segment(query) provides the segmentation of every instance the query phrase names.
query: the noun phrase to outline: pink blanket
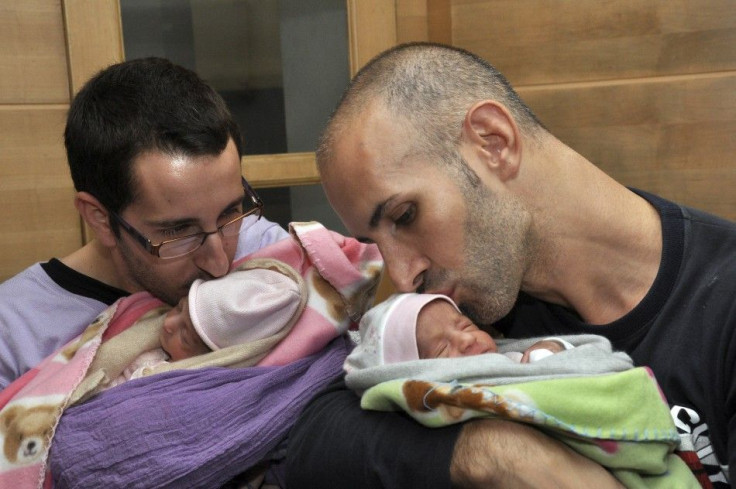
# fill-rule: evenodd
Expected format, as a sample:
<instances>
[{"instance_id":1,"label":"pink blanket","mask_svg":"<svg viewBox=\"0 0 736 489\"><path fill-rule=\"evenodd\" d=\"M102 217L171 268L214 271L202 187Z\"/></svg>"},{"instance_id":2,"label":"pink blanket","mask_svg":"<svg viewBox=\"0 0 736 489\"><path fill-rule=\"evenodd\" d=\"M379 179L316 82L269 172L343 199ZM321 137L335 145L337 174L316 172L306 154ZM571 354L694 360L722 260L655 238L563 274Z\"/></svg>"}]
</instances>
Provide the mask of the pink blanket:
<instances>
[{"instance_id":1,"label":"pink blanket","mask_svg":"<svg viewBox=\"0 0 736 489\"><path fill-rule=\"evenodd\" d=\"M147 293L138 293L117 302L102 312L81 335L47 358L39 365L22 376L0 393L0 432L3 449L0 458L0 487L30 488L42 486L44 480L49 481L46 466L48 451L58 420L68 403L69 397L84 377L102 341L129 327L144 313L162 304Z\"/></svg>"},{"instance_id":2,"label":"pink blanket","mask_svg":"<svg viewBox=\"0 0 736 489\"><path fill-rule=\"evenodd\" d=\"M286 263L298 271L305 279L309 292L306 308L287 337L276 346L272 352L261 361L259 365L281 365L316 352L338 335L344 333L349 329L356 329L362 315L372 304L383 267L383 261L376 245L362 243L329 230L316 222L290 224L290 233L294 239L281 241L245 257L234 265L253 258L274 258Z\"/></svg>"}]
</instances>

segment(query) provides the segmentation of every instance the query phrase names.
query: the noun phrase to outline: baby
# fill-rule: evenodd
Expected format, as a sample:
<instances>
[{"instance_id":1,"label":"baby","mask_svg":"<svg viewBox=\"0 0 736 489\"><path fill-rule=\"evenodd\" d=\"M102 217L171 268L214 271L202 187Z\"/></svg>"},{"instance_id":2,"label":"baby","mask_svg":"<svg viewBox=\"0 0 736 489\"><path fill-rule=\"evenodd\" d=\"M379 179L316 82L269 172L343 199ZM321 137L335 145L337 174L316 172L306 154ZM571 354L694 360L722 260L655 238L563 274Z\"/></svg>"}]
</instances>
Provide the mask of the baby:
<instances>
[{"instance_id":1,"label":"baby","mask_svg":"<svg viewBox=\"0 0 736 489\"><path fill-rule=\"evenodd\" d=\"M128 366L114 384L142 376L143 369L153 367L163 362L173 362L236 345L250 343L272 337L283 336L289 329L303 309L305 301L303 297L305 293L299 281L274 269L261 268L234 271L221 278L207 281L197 280L192 284L188 296L183 297L177 305L165 314L159 338L161 347L141 354Z\"/></svg>"},{"instance_id":2,"label":"baby","mask_svg":"<svg viewBox=\"0 0 736 489\"><path fill-rule=\"evenodd\" d=\"M174 361L235 345L254 341L274 335L287 325L298 312L302 294L297 283L291 278L277 271L269 269L239 270L219 279L207 281L197 280L192 284L188 296L183 297L175 308L168 312L164 320L160 338L162 349L167 353L170 360Z\"/></svg>"},{"instance_id":3,"label":"baby","mask_svg":"<svg viewBox=\"0 0 736 489\"><path fill-rule=\"evenodd\" d=\"M437 428L478 418L497 418L536 426L581 454L609 469L627 487L695 488L700 486L682 459L673 452L680 441L669 408L651 371L645 368L634 368L632 359L623 352L615 352L607 339L597 335L575 335L562 338L494 339L464 316L447 296L427 294L403 294L392 296L365 313L360 324L361 341L344 361L345 384L361 398L360 405L365 410L403 412L424 425Z\"/></svg>"},{"instance_id":4,"label":"baby","mask_svg":"<svg viewBox=\"0 0 736 489\"><path fill-rule=\"evenodd\" d=\"M432 294L410 294L394 294L367 312L363 317L360 324L361 341L346 361L346 369L357 368L429 358L459 357L498 352L497 344L488 333L478 328L470 319L463 315L453 301L448 296ZM573 348L572 344L561 338L553 337L541 339L523 351L505 351L504 355L516 362L523 363L535 362L554 353Z\"/></svg>"}]
</instances>

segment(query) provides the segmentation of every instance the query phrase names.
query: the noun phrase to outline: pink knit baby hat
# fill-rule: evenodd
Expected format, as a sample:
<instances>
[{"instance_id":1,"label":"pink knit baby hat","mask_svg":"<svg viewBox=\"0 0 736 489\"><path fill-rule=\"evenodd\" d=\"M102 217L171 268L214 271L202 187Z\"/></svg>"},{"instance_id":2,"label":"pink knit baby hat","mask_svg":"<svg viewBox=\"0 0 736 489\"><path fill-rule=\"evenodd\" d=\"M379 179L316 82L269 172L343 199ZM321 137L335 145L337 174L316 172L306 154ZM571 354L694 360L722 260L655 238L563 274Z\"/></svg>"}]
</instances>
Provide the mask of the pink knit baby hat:
<instances>
[{"instance_id":1,"label":"pink knit baby hat","mask_svg":"<svg viewBox=\"0 0 736 489\"><path fill-rule=\"evenodd\" d=\"M412 294L399 295L399 301L391 310L387 317L383 337L383 359L386 364L419 359L419 355L416 336L416 326L418 314L424 306L435 300L444 300L450 302L457 310L457 306L448 296L436 294Z\"/></svg>"},{"instance_id":2,"label":"pink knit baby hat","mask_svg":"<svg viewBox=\"0 0 736 489\"><path fill-rule=\"evenodd\" d=\"M258 340L274 335L287 325L300 308L300 290L297 282L282 273L269 269L255 268L231 272L222 278L206 281L199 279L192 284L189 293L189 310L191 319L195 329L205 343L214 350Z\"/></svg>"}]
</instances>

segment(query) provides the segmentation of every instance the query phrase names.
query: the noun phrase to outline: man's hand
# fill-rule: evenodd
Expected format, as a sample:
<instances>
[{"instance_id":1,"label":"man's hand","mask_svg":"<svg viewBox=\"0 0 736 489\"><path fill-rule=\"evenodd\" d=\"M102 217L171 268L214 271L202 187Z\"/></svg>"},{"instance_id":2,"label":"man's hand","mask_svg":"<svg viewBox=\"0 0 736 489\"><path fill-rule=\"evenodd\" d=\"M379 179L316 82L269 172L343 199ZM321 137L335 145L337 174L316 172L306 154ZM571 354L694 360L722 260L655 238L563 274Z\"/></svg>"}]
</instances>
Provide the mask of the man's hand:
<instances>
[{"instance_id":1,"label":"man's hand","mask_svg":"<svg viewBox=\"0 0 736 489\"><path fill-rule=\"evenodd\" d=\"M456 443L450 470L453 487L463 489L588 489L592 487L599 489L625 489L604 467L584 457L562 443L552 439L538 430L520 423L493 419L486 419L467 422Z\"/></svg>"}]
</instances>

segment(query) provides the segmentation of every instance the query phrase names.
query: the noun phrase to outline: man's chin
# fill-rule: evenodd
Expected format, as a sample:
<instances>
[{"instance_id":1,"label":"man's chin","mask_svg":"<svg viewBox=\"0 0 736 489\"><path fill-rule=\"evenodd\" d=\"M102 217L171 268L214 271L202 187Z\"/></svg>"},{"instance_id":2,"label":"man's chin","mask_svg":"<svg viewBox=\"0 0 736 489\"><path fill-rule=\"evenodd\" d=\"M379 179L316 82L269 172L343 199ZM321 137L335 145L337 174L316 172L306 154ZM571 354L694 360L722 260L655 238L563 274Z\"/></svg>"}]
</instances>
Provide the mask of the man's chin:
<instances>
[{"instance_id":1,"label":"man's chin","mask_svg":"<svg viewBox=\"0 0 736 489\"><path fill-rule=\"evenodd\" d=\"M175 290L160 291L154 295L161 300L172 307L177 305L179 303L180 299L187 296L189 291L190 286L186 286Z\"/></svg>"},{"instance_id":2,"label":"man's chin","mask_svg":"<svg viewBox=\"0 0 736 489\"><path fill-rule=\"evenodd\" d=\"M472 320L477 326L485 326L494 324L508 313L508 311L500 311L498 307L493 307L489 304L480 304L476 302L468 301L461 301L457 304L462 313Z\"/></svg>"}]
</instances>

